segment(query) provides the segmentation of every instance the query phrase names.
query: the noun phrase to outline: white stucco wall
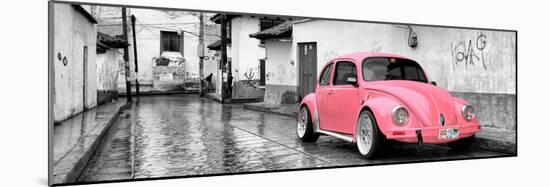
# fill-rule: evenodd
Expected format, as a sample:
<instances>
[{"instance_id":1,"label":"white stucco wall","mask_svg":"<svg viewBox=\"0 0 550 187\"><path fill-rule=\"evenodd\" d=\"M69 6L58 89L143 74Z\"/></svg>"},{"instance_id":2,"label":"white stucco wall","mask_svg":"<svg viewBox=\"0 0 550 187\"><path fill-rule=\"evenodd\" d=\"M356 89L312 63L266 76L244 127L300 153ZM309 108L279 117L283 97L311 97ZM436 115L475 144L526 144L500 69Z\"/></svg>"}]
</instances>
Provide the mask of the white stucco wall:
<instances>
[{"instance_id":1,"label":"white stucco wall","mask_svg":"<svg viewBox=\"0 0 550 187\"><path fill-rule=\"evenodd\" d=\"M266 44L266 84L271 85L296 85L297 70L297 66L295 63L291 63L291 49L292 41L267 40L265 46Z\"/></svg>"},{"instance_id":2,"label":"white stucco wall","mask_svg":"<svg viewBox=\"0 0 550 187\"><path fill-rule=\"evenodd\" d=\"M291 56L298 65L296 50L297 43L304 42L317 42L318 74L325 63L336 56L359 51L373 51L399 54L413 59L419 62L424 68L431 80L437 81L438 85L455 92L502 93L515 93L515 74L516 68L515 43L516 37L514 32L509 32L465 29L413 26L412 27L419 40L418 47L412 48L407 45L409 31L406 27L388 24L382 24L336 21L314 20L296 24L293 28L293 42ZM467 61L462 57L471 56ZM457 56L463 61L457 61ZM473 46L469 48L470 41ZM298 84L296 79L294 85ZM471 64L469 59L473 59Z\"/></svg>"},{"instance_id":3,"label":"white stucco wall","mask_svg":"<svg viewBox=\"0 0 550 187\"><path fill-rule=\"evenodd\" d=\"M199 33L198 26L196 26L192 23L198 23L198 17L185 12L173 12L149 9L129 9L130 14L135 15L137 20L136 29L138 57L139 78L140 82L147 83L151 83L153 79L153 69L152 71L153 58L160 56L160 31L176 31L180 29L195 33ZM183 43L185 63L184 67L186 75L198 77L199 61L197 53L198 37L188 33L183 33ZM130 60L133 70L133 48L130 46ZM129 30L129 39L132 43L131 27Z\"/></svg>"},{"instance_id":4,"label":"white stucco wall","mask_svg":"<svg viewBox=\"0 0 550 187\"><path fill-rule=\"evenodd\" d=\"M90 108L96 106L96 43L96 39L97 35L96 26L69 4L54 4L54 16L53 20L54 28L53 38L54 46L53 52L54 60L52 63L54 70L54 92L52 96L54 109L53 114L55 121L63 120L82 111L84 107ZM84 101L84 64L84 46L88 47L87 70L86 101ZM58 59L58 53L61 58L67 58L67 64L63 65L63 60Z\"/></svg>"},{"instance_id":5,"label":"white stucco wall","mask_svg":"<svg viewBox=\"0 0 550 187\"><path fill-rule=\"evenodd\" d=\"M232 59L232 74L235 81L244 80L247 78L243 75L247 72L253 72L253 79L259 79L259 59L265 58L265 48L258 46L260 45L260 41L254 38L250 38L248 34L257 33L260 29L260 25L259 18L255 17L247 16L242 16L231 19L231 51L227 51Z\"/></svg>"},{"instance_id":6,"label":"white stucco wall","mask_svg":"<svg viewBox=\"0 0 550 187\"><path fill-rule=\"evenodd\" d=\"M122 49L108 49L105 53L101 54L97 54L96 61L97 71L96 69L97 77L97 91L117 91L117 84L119 68L119 62L123 54Z\"/></svg>"}]
</instances>

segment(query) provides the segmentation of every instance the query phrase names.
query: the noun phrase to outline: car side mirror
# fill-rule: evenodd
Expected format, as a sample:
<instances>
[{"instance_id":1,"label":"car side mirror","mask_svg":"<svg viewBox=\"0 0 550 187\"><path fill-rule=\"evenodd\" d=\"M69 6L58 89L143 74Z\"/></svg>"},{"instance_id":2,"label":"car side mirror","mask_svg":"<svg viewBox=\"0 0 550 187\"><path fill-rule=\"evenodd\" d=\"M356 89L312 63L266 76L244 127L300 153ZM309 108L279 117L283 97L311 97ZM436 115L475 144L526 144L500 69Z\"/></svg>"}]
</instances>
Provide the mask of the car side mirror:
<instances>
[{"instance_id":1,"label":"car side mirror","mask_svg":"<svg viewBox=\"0 0 550 187\"><path fill-rule=\"evenodd\" d=\"M357 78L353 77L348 77L346 80L347 84L353 85L354 86L358 86L357 82Z\"/></svg>"},{"instance_id":2,"label":"car side mirror","mask_svg":"<svg viewBox=\"0 0 550 187\"><path fill-rule=\"evenodd\" d=\"M434 81L432 81L429 83L435 86L437 86L437 83Z\"/></svg>"}]
</instances>

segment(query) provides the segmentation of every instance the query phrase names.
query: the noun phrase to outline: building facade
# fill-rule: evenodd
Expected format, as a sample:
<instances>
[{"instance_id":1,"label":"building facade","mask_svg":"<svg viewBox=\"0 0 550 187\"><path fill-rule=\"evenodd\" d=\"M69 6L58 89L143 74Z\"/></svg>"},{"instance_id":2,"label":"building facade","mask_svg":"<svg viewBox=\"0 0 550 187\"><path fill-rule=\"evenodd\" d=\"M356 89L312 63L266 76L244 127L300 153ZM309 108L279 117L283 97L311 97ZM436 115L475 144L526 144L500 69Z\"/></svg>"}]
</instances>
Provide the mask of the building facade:
<instances>
[{"instance_id":1,"label":"building facade","mask_svg":"<svg viewBox=\"0 0 550 187\"><path fill-rule=\"evenodd\" d=\"M127 10L129 49L129 59L131 74L130 80L133 88L135 84L136 77L140 85L140 91L145 92L157 92L191 90L197 90L199 87L199 58L198 54L199 40L199 12L172 11L151 9L140 9L132 8ZM122 35L121 8L96 6L89 8L93 15L99 20L98 31L113 35ZM132 27L131 26L131 15L135 16L136 21L135 23L138 69L137 77L135 72ZM125 73L123 68L121 68L119 74L118 88L121 93L125 93ZM211 14L205 14L205 28L217 26L208 20ZM213 68L207 65L206 68Z\"/></svg>"},{"instance_id":2,"label":"building facade","mask_svg":"<svg viewBox=\"0 0 550 187\"><path fill-rule=\"evenodd\" d=\"M298 67L288 64L286 68L297 70L297 76L288 82L296 87L300 96L308 93L304 90L312 91L308 88L313 87L322 67L334 57L348 53L360 51L385 52L402 55L415 60L424 68L430 80L437 82L438 86L445 88L453 95L466 99L475 107L481 122L485 128L515 129L516 83L516 36L513 32L452 28L398 25L354 22L319 20L308 20L294 23L292 33L291 61L295 62ZM312 79L307 78L310 74L314 74Z\"/></svg>"},{"instance_id":3,"label":"building facade","mask_svg":"<svg viewBox=\"0 0 550 187\"><path fill-rule=\"evenodd\" d=\"M97 98L96 49L96 44L97 34L96 25L97 21L80 6L67 4L54 4L54 31L53 35L54 41L53 48L54 61L50 63L53 67L53 93L52 97L53 105L53 113L54 121L58 122L97 105Z\"/></svg>"}]
</instances>

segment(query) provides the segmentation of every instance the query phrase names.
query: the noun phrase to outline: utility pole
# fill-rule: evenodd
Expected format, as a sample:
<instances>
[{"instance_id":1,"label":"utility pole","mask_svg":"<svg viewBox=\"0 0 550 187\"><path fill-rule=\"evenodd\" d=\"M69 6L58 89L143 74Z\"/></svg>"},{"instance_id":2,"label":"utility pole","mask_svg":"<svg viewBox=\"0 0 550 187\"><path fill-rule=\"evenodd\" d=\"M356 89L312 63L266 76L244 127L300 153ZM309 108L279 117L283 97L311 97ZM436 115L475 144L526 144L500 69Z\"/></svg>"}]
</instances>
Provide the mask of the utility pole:
<instances>
[{"instance_id":1,"label":"utility pole","mask_svg":"<svg viewBox=\"0 0 550 187\"><path fill-rule=\"evenodd\" d=\"M200 83L199 86L200 90L199 92L199 96L202 97L205 95L205 87L203 79L204 79L204 72L203 74L204 66L204 53L205 55L204 48L204 28L203 13L201 12L199 16L200 21L199 19L200 24L199 29L199 44L198 48L199 64L199 79Z\"/></svg>"},{"instance_id":2,"label":"utility pole","mask_svg":"<svg viewBox=\"0 0 550 187\"><path fill-rule=\"evenodd\" d=\"M227 66L227 29L226 16L227 15L223 14L221 20L221 41L220 45L221 59L220 58L222 69L222 93L221 100L223 104L226 97L227 97L228 93L227 93L229 85L228 84L229 80L229 76L231 72L231 69L228 69ZM227 74L228 76L226 77L227 79L226 83L224 83L223 78L223 76L225 72L229 72Z\"/></svg>"},{"instance_id":3,"label":"utility pole","mask_svg":"<svg viewBox=\"0 0 550 187\"><path fill-rule=\"evenodd\" d=\"M135 69L135 73L136 81L135 79L136 87L136 97L139 97L140 89L139 89L138 72L138 60L137 49L136 36L135 23L136 19L134 15L132 15L131 18L132 25L133 43L134 55Z\"/></svg>"},{"instance_id":4,"label":"utility pole","mask_svg":"<svg viewBox=\"0 0 550 187\"><path fill-rule=\"evenodd\" d=\"M125 72L126 88L126 92L127 102L131 102L132 100L131 91L130 72L129 57L128 52L129 54L128 47L128 40L127 25L126 8L123 7L122 10L122 22L123 36L124 42L125 40L127 44L124 48L124 56L123 54L125 68Z\"/></svg>"}]
</instances>

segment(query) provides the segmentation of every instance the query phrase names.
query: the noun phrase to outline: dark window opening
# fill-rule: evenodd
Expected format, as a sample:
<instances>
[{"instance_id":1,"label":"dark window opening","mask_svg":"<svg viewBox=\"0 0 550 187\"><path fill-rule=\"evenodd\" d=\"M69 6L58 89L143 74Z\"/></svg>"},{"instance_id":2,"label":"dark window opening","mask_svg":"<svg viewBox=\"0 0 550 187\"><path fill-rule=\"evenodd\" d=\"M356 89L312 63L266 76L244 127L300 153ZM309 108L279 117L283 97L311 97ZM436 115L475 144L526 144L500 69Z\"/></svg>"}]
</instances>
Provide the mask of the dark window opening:
<instances>
[{"instance_id":1,"label":"dark window opening","mask_svg":"<svg viewBox=\"0 0 550 187\"><path fill-rule=\"evenodd\" d=\"M348 84L347 79L351 77L356 78L357 78L357 72L354 62L342 61L337 63L334 76L333 85L346 85Z\"/></svg>"},{"instance_id":2,"label":"dark window opening","mask_svg":"<svg viewBox=\"0 0 550 187\"><path fill-rule=\"evenodd\" d=\"M332 73L332 68L333 64L332 63L326 67L323 71L321 76L319 84L325 86L325 85L329 85L330 81L331 71Z\"/></svg>"},{"instance_id":3,"label":"dark window opening","mask_svg":"<svg viewBox=\"0 0 550 187\"><path fill-rule=\"evenodd\" d=\"M181 52L183 56L183 33L181 34L176 33L178 32L164 31L160 31L160 36L161 40L160 51L161 55L163 51Z\"/></svg>"},{"instance_id":4,"label":"dark window opening","mask_svg":"<svg viewBox=\"0 0 550 187\"><path fill-rule=\"evenodd\" d=\"M273 19L264 18L260 19L260 31L262 31L264 30L280 24L284 22L284 20L277 19Z\"/></svg>"},{"instance_id":5,"label":"dark window opening","mask_svg":"<svg viewBox=\"0 0 550 187\"><path fill-rule=\"evenodd\" d=\"M363 79L366 81L391 80L407 80L423 82L428 83L424 72L418 63L414 61L405 59L390 58L384 57L372 57L364 60L362 64L363 75Z\"/></svg>"}]
</instances>

